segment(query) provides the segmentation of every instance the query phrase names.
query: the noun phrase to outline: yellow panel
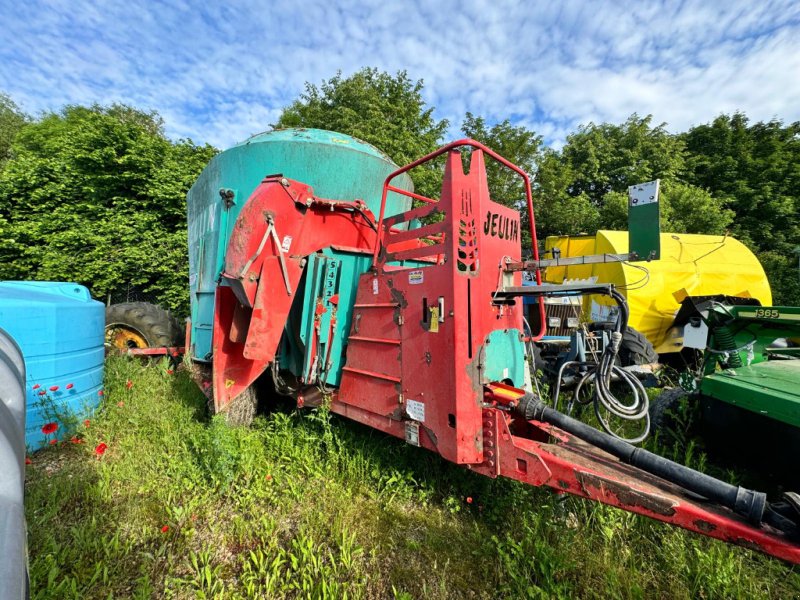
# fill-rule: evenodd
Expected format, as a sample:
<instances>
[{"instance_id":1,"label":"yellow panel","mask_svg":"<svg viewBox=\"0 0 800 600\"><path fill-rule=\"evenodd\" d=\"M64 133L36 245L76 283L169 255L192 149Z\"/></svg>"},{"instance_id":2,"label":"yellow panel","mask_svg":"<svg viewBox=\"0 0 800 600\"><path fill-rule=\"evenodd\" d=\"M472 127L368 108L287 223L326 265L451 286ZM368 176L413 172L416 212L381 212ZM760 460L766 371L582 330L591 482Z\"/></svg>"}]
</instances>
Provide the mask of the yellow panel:
<instances>
[{"instance_id":1,"label":"yellow panel","mask_svg":"<svg viewBox=\"0 0 800 600\"><path fill-rule=\"evenodd\" d=\"M546 276L547 281L560 283L565 278L582 278L596 276L598 281L615 283L626 296L630 307L630 325L644 334L658 349L665 341L667 331L680 305L674 296L680 296L683 290L690 295L726 294L731 296L754 297L767 307L772 303L770 286L763 269L754 254L739 241L727 236L661 233L661 259L657 261L632 263L648 270L649 278L643 286L644 273L632 266L615 263L552 269L548 269ZM596 236L556 237L547 238L546 247L559 246L564 257L608 253L628 253L628 233L623 231L598 231ZM609 306L614 303L608 299L595 297L585 299L585 309L588 315L602 305ZM625 286L633 288L626 291Z\"/></svg>"}]
</instances>

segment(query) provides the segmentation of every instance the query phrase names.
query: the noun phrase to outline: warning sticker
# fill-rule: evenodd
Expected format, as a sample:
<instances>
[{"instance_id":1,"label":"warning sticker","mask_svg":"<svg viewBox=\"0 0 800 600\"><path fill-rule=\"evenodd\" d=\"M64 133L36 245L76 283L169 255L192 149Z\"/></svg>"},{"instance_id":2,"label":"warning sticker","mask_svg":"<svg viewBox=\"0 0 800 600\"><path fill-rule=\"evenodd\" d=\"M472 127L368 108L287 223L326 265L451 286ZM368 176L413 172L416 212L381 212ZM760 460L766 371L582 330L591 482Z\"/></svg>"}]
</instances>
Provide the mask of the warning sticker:
<instances>
[{"instance_id":1,"label":"warning sticker","mask_svg":"<svg viewBox=\"0 0 800 600\"><path fill-rule=\"evenodd\" d=\"M293 240L292 236L287 235L283 238L282 242L281 247L282 252L288 252L291 246Z\"/></svg>"},{"instance_id":2,"label":"warning sticker","mask_svg":"<svg viewBox=\"0 0 800 600\"><path fill-rule=\"evenodd\" d=\"M406 402L406 412L410 418L420 422L425 422L425 407L424 403L409 399Z\"/></svg>"},{"instance_id":3,"label":"warning sticker","mask_svg":"<svg viewBox=\"0 0 800 600\"><path fill-rule=\"evenodd\" d=\"M378 279L374 278L372 282L372 290L374 295L378 295L379 291Z\"/></svg>"},{"instance_id":4,"label":"warning sticker","mask_svg":"<svg viewBox=\"0 0 800 600\"><path fill-rule=\"evenodd\" d=\"M424 272L421 270L409 271L409 284L413 285L420 284L424 283Z\"/></svg>"}]
</instances>

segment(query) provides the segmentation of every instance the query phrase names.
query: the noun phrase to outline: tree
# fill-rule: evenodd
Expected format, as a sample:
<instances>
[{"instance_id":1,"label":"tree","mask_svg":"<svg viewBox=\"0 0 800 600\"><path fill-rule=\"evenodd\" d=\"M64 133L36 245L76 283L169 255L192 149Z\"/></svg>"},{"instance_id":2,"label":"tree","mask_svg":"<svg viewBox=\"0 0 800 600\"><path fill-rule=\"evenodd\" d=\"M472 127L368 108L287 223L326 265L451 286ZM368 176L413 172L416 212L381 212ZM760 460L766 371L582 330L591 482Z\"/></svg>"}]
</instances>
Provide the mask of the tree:
<instances>
[{"instance_id":1,"label":"tree","mask_svg":"<svg viewBox=\"0 0 800 600\"><path fill-rule=\"evenodd\" d=\"M405 165L435 150L439 145L448 125L447 120L435 121L432 108L428 108L421 95L423 84L422 80L412 81L404 70L393 76L373 68L364 68L348 77L342 77L341 72L319 86L309 83L300 98L284 109L274 128L307 127L331 130L350 135L372 144L385 153L398 165ZM430 197L439 197L441 178L433 169L416 169L411 173L417 192Z\"/></svg>"},{"instance_id":2,"label":"tree","mask_svg":"<svg viewBox=\"0 0 800 600\"><path fill-rule=\"evenodd\" d=\"M757 252L769 276L777 303L800 304L800 292L795 251L800 242L800 121L785 126L779 119L750 125L744 113L718 116L712 123L694 127L681 136L688 150L687 178L691 183L708 189L714 196L723 200L734 212L733 233Z\"/></svg>"},{"instance_id":3,"label":"tree","mask_svg":"<svg viewBox=\"0 0 800 600\"><path fill-rule=\"evenodd\" d=\"M189 139L173 143L165 137L159 115L120 105L94 107L70 106L21 128L12 147L14 155L0 172L0 219L7 221L4 238L0 239L0 278L71 280L88 286L95 297L117 296L130 288L183 314L188 313L188 255L186 245L185 197L187 190L216 151L209 146L195 146Z\"/></svg>"},{"instance_id":4,"label":"tree","mask_svg":"<svg viewBox=\"0 0 800 600\"><path fill-rule=\"evenodd\" d=\"M26 115L20 111L18 107L9 96L0 92L0 167L10 156L11 145L20 129L24 126L28 119Z\"/></svg>"},{"instance_id":5,"label":"tree","mask_svg":"<svg viewBox=\"0 0 800 600\"><path fill-rule=\"evenodd\" d=\"M542 207L543 218L536 217L546 234L574 234L582 231L591 232L599 228L627 229L627 190L630 185L661 178L661 230L683 233L723 233L732 220L732 212L726 208L724 200L682 180L686 170L687 153L682 140L666 131L664 124L652 126L652 116L642 117L634 114L622 124L587 124L567 137L567 143L561 151L545 153L538 172L537 205Z\"/></svg>"}]
</instances>

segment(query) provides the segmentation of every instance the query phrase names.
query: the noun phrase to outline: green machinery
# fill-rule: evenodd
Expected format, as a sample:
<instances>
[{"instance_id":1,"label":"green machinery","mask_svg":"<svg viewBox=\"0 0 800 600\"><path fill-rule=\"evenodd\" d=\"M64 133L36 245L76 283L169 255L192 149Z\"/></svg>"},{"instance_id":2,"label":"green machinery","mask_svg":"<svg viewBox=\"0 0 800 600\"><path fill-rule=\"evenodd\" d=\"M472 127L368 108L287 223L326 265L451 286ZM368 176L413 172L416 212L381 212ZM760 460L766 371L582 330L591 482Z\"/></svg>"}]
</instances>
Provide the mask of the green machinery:
<instances>
[{"instance_id":1,"label":"green machinery","mask_svg":"<svg viewBox=\"0 0 800 600\"><path fill-rule=\"evenodd\" d=\"M676 316L675 325L683 327L684 347L697 349L699 357L694 369L690 368L681 375L681 389L664 391L652 404L651 416L656 428L666 430L675 425L674 412L681 398L688 395L700 412L699 426L701 435L709 441L711 448L751 459L760 465L773 464L776 470L788 473L793 480L797 478L791 461L800 453L800 328L800 307L763 307L753 300L725 297L706 298L687 298Z\"/></svg>"}]
</instances>

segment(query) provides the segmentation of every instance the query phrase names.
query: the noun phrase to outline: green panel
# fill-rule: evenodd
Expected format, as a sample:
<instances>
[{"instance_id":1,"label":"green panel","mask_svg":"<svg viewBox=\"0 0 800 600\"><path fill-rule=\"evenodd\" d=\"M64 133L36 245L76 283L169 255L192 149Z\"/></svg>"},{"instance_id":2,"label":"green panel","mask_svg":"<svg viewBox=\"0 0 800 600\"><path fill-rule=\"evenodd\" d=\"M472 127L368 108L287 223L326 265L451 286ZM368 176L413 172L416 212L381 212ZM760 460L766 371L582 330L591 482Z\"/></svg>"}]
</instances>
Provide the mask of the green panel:
<instances>
[{"instance_id":1,"label":"green panel","mask_svg":"<svg viewBox=\"0 0 800 600\"><path fill-rule=\"evenodd\" d=\"M703 394L756 413L761 414L796 427L800 427L800 360L771 360L752 364L748 367L719 371L703 378L700 389Z\"/></svg>"},{"instance_id":2,"label":"green panel","mask_svg":"<svg viewBox=\"0 0 800 600\"><path fill-rule=\"evenodd\" d=\"M520 331L515 329L495 330L488 336L488 342L484 346L484 380L488 382L510 380L514 386L522 388L524 384L524 371L526 367L524 344L521 340L522 335Z\"/></svg>"},{"instance_id":3,"label":"green panel","mask_svg":"<svg viewBox=\"0 0 800 600\"><path fill-rule=\"evenodd\" d=\"M660 258L659 186L659 180L629 187L629 210L628 215L629 227L629 252L636 253L640 260L656 260Z\"/></svg>"}]
</instances>

